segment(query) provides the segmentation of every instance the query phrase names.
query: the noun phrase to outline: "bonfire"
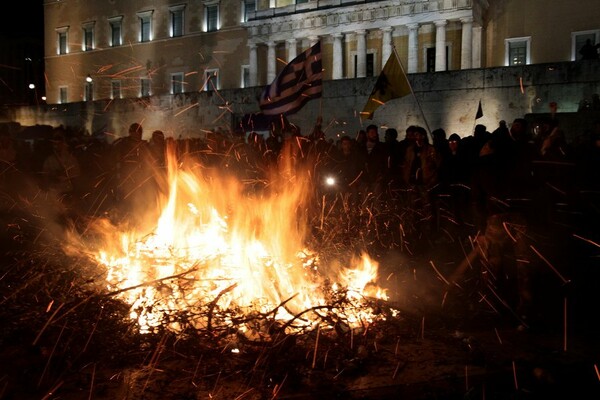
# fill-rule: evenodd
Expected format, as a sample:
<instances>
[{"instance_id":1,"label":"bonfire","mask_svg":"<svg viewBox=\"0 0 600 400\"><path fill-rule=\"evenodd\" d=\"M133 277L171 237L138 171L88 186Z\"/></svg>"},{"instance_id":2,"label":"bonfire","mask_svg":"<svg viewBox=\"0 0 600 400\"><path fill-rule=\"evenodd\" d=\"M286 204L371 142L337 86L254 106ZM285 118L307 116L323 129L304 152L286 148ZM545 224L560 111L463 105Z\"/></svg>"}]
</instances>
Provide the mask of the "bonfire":
<instances>
[{"instance_id":1,"label":"bonfire","mask_svg":"<svg viewBox=\"0 0 600 400\"><path fill-rule=\"evenodd\" d=\"M230 174L215 175L177 158L173 148L167 150L166 190L158 191L155 207L144 208L141 225L116 224L107 219L99 219L94 225L94 240L83 244L85 253L93 256L95 262L105 269L106 287L112 295L130 305L130 317L136 321L142 333L154 332L160 327L179 333L191 329L228 334L233 326L249 340L269 340L274 329L290 334L342 326L344 330L362 327L386 316L376 304L387 299L385 291L377 285L379 265L364 252L324 265L318 253L307 247L307 215L313 191L310 176L304 176L290 165L270 173L268 190L250 191L239 178Z\"/></svg>"}]
</instances>

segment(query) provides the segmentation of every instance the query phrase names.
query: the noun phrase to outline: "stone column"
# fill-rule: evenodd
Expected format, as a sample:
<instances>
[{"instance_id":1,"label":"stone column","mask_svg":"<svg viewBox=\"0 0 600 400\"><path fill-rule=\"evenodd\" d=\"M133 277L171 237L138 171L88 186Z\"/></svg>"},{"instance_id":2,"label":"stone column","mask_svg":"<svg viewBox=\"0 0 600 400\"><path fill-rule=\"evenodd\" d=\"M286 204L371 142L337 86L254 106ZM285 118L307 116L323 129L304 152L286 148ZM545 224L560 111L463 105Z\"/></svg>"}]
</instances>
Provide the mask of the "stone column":
<instances>
[{"instance_id":1,"label":"stone column","mask_svg":"<svg viewBox=\"0 0 600 400\"><path fill-rule=\"evenodd\" d=\"M269 84L275 79L276 75L276 61L275 42L270 41L266 43L268 47L267 56L267 84Z\"/></svg>"},{"instance_id":2,"label":"stone column","mask_svg":"<svg viewBox=\"0 0 600 400\"><path fill-rule=\"evenodd\" d=\"M446 58L446 30L447 20L439 20L434 22L436 29L436 50L435 67L435 71L447 71Z\"/></svg>"},{"instance_id":3,"label":"stone column","mask_svg":"<svg viewBox=\"0 0 600 400\"><path fill-rule=\"evenodd\" d=\"M333 40L333 56L332 75L332 79L343 79L343 61L342 56L343 58L342 43L342 34L338 33L334 33L336 34L332 34Z\"/></svg>"},{"instance_id":4,"label":"stone column","mask_svg":"<svg viewBox=\"0 0 600 400\"><path fill-rule=\"evenodd\" d=\"M310 47L310 42L307 38L303 38L301 44L301 50L302 52L306 50Z\"/></svg>"},{"instance_id":5,"label":"stone column","mask_svg":"<svg viewBox=\"0 0 600 400\"><path fill-rule=\"evenodd\" d=\"M362 78L366 77L366 30L356 30L357 49L356 76L358 78Z\"/></svg>"},{"instance_id":6,"label":"stone column","mask_svg":"<svg viewBox=\"0 0 600 400\"><path fill-rule=\"evenodd\" d=\"M476 26L472 28L472 68L481 68L481 62L482 40L482 26Z\"/></svg>"},{"instance_id":7,"label":"stone column","mask_svg":"<svg viewBox=\"0 0 600 400\"><path fill-rule=\"evenodd\" d=\"M408 42L408 73L416 73L418 70L418 32L419 24L415 23L407 24L407 28L409 29Z\"/></svg>"},{"instance_id":8,"label":"stone column","mask_svg":"<svg viewBox=\"0 0 600 400\"><path fill-rule=\"evenodd\" d=\"M248 43L249 51L249 85L252 87L259 85L258 84L257 57L257 45L254 43Z\"/></svg>"},{"instance_id":9,"label":"stone column","mask_svg":"<svg viewBox=\"0 0 600 400\"><path fill-rule=\"evenodd\" d=\"M355 66L354 65L354 59L351 55L346 57L345 68L345 78L352 78L353 72L356 77L356 71L354 71ZM343 46L345 46L346 50L345 54L349 54L348 48L350 43L352 43L355 39L355 33L343 33L344 37L343 42Z\"/></svg>"},{"instance_id":10,"label":"stone column","mask_svg":"<svg viewBox=\"0 0 600 400\"><path fill-rule=\"evenodd\" d=\"M294 59L297 55L297 41L294 37L293 39L290 39L286 40L286 42L287 58L288 62Z\"/></svg>"},{"instance_id":11,"label":"stone column","mask_svg":"<svg viewBox=\"0 0 600 400\"><path fill-rule=\"evenodd\" d=\"M461 69L470 69L472 66L472 39L473 17L469 17L461 19L462 26L461 55Z\"/></svg>"},{"instance_id":12,"label":"stone column","mask_svg":"<svg viewBox=\"0 0 600 400\"><path fill-rule=\"evenodd\" d=\"M389 58L393 51L392 39L393 27L384 27L380 29L383 33L382 44L382 64L381 68L383 69L383 67Z\"/></svg>"}]
</instances>

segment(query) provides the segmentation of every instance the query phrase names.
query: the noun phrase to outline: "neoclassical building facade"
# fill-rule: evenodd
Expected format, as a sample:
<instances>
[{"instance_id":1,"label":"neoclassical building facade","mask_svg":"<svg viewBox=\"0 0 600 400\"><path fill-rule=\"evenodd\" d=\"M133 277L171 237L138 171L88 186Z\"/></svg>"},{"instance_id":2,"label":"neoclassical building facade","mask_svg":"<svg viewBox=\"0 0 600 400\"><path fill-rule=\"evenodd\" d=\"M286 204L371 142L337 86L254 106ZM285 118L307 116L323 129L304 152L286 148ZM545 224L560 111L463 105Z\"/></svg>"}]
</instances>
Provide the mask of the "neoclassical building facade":
<instances>
[{"instance_id":1,"label":"neoclassical building facade","mask_svg":"<svg viewBox=\"0 0 600 400\"><path fill-rule=\"evenodd\" d=\"M600 42L600 8L595 0L580 0L574 8L572 3L558 0L215 0L107 0L90 2L82 0L44 0L45 16L45 63L47 104L56 104L111 99L144 98L190 92L213 91L218 98L219 90L262 86L271 82L286 63L319 39L321 43L325 81L376 76L389 56L396 51L407 74L461 70L575 60L579 58L578 50L587 39Z\"/></svg>"},{"instance_id":2,"label":"neoclassical building facade","mask_svg":"<svg viewBox=\"0 0 600 400\"><path fill-rule=\"evenodd\" d=\"M332 1L312 1L275 8L265 8L249 13L248 21L242 24L247 29L249 52L249 75L251 84L259 84L259 76L269 82L273 80L277 73L276 61L282 54L285 61L289 61L295 57L299 49L305 49L321 39L326 68L325 75L328 79L358 78L375 75L395 49L403 62L407 73L443 71L450 69L480 68L481 64L482 38L482 13L487 7L487 1L469 0L425 2L420 1L348 2ZM259 54L266 62L266 78L259 74Z\"/></svg>"},{"instance_id":3,"label":"neoclassical building facade","mask_svg":"<svg viewBox=\"0 0 600 400\"><path fill-rule=\"evenodd\" d=\"M257 92L274 80L285 64L317 41L321 42L324 82L337 89L329 97L339 103L322 105L338 120L349 120L368 95L369 77L376 77L389 57L395 52L409 78L417 81L426 112L438 123L468 132L471 123L468 111L483 96L498 111L485 114L494 123L512 110L520 114L530 112L549 101L558 101L568 112L575 108L580 95L569 88L569 75L557 76L550 63L578 62L581 57L579 51L586 41L600 43L600 8L595 0L579 0L576 4L560 0L168 0L44 0L46 103L56 115L44 114L44 118L54 118L69 104L85 110L88 130L103 129L98 117L115 105L124 116L129 105L137 110L147 104L155 112L144 117L158 126L167 116L178 123L184 115L211 130L226 113L237 116L259 110ZM540 70L565 88L560 91L569 95L568 101L535 85L546 78L518 68L546 64ZM415 106L407 104L400 117L383 109L382 123L405 124L415 118ZM311 104L303 118L308 125L320 111ZM432 85L444 91L444 99L433 99ZM586 91L585 82L580 81L577 91ZM492 82L500 96L487 90ZM596 86L591 85L583 96L591 95ZM102 104L102 110L95 110L90 103ZM126 126L131 117L115 123ZM456 104L461 95L466 104ZM32 112L30 116L38 120L42 117Z\"/></svg>"},{"instance_id":4,"label":"neoclassical building facade","mask_svg":"<svg viewBox=\"0 0 600 400\"><path fill-rule=\"evenodd\" d=\"M376 75L395 48L403 61L408 73L480 67L482 50L482 16L488 5L486 0L402 1L355 1L329 0L309 1L297 4L292 1L240 1L236 0L175 2L171 1L154 2L109 0L106 4L86 4L84 8L77 0L47 0L45 4L47 94L49 104L109 98L144 96L199 90L223 89L264 85L272 81L283 65L319 39L322 43L326 79L357 78Z\"/></svg>"}]
</instances>

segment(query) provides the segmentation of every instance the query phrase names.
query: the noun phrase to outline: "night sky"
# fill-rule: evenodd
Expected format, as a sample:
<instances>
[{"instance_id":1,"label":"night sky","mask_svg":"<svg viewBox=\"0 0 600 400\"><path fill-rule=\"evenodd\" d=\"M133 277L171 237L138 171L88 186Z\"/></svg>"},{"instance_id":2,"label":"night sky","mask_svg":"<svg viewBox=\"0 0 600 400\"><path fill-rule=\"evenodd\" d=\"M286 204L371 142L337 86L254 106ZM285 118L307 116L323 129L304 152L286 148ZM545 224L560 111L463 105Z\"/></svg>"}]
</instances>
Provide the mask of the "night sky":
<instances>
[{"instance_id":1,"label":"night sky","mask_svg":"<svg viewBox=\"0 0 600 400\"><path fill-rule=\"evenodd\" d=\"M10 3L10 11L6 10L1 16L0 33L11 38L26 37L36 37L43 38L43 0L20 0Z\"/></svg>"},{"instance_id":2,"label":"night sky","mask_svg":"<svg viewBox=\"0 0 600 400\"><path fill-rule=\"evenodd\" d=\"M23 105L29 105L38 104L44 93L44 35L43 0L18 0L10 5L0 17L0 104ZM35 91L28 89L29 83L34 83L36 87Z\"/></svg>"}]
</instances>

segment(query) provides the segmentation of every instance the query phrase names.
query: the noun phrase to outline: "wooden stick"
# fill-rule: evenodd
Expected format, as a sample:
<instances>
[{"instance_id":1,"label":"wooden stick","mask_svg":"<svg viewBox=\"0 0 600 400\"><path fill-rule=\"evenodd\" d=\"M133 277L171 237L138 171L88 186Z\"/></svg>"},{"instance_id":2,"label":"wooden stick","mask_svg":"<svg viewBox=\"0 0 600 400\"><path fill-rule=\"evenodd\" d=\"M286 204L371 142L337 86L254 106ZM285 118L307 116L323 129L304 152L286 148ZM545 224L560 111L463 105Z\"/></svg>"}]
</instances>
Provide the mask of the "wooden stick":
<instances>
[{"instance_id":1,"label":"wooden stick","mask_svg":"<svg viewBox=\"0 0 600 400\"><path fill-rule=\"evenodd\" d=\"M49 367L55 352L62 337L62 335L65 329L67 324L65 323L62 328L55 343L49 356L43 371L42 372L38 381L38 387L40 387L44 378Z\"/></svg>"},{"instance_id":2,"label":"wooden stick","mask_svg":"<svg viewBox=\"0 0 600 400\"><path fill-rule=\"evenodd\" d=\"M322 203L321 218L320 229L323 230L324 221L324 217L325 201L325 195L323 195L322 198Z\"/></svg>"},{"instance_id":3,"label":"wooden stick","mask_svg":"<svg viewBox=\"0 0 600 400\"><path fill-rule=\"evenodd\" d=\"M34 346L36 345L42 334L51 322L56 315L61 309L65 304L66 303L62 303L54 312L50 317L43 327L34 340L32 344Z\"/></svg>"},{"instance_id":4,"label":"wooden stick","mask_svg":"<svg viewBox=\"0 0 600 400\"><path fill-rule=\"evenodd\" d=\"M313 354L312 369L314 369L316 364L317 351L318 347L320 332L320 324L317 329L317 334L316 339L314 352Z\"/></svg>"},{"instance_id":5,"label":"wooden stick","mask_svg":"<svg viewBox=\"0 0 600 400\"><path fill-rule=\"evenodd\" d=\"M275 399L279 393L283 385L286 380L288 375L286 374L280 384L276 385L273 391L273 395L271 399ZM239 399L241 400L241 398Z\"/></svg>"}]
</instances>

